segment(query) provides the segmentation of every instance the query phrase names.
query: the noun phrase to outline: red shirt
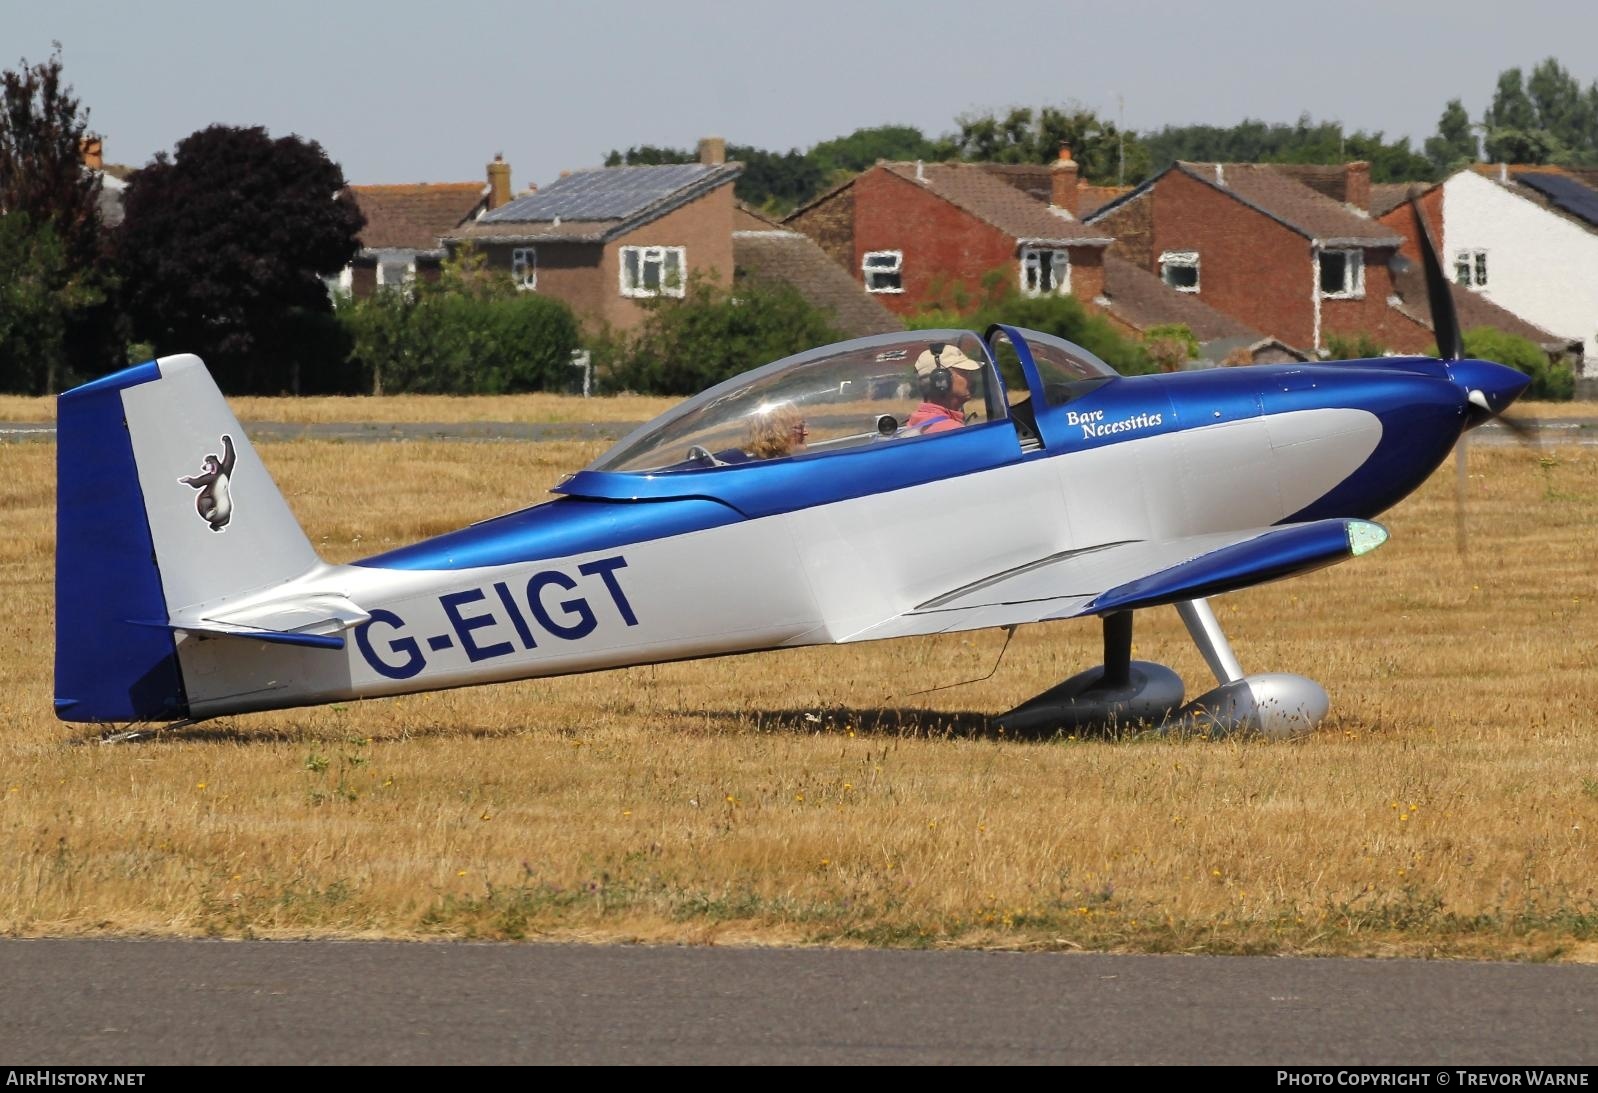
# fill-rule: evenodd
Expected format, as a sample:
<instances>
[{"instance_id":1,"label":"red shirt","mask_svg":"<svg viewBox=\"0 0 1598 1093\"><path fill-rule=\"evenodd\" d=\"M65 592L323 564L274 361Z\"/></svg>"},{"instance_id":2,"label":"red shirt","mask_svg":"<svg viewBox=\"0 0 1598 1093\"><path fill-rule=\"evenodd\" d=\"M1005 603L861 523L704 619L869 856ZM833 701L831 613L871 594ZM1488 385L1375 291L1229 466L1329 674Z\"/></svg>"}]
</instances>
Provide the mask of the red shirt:
<instances>
[{"instance_id":1,"label":"red shirt","mask_svg":"<svg viewBox=\"0 0 1598 1093\"><path fill-rule=\"evenodd\" d=\"M931 402L924 402L910 415L905 424L906 429L919 426L922 435L963 427L965 420L962 413Z\"/></svg>"}]
</instances>

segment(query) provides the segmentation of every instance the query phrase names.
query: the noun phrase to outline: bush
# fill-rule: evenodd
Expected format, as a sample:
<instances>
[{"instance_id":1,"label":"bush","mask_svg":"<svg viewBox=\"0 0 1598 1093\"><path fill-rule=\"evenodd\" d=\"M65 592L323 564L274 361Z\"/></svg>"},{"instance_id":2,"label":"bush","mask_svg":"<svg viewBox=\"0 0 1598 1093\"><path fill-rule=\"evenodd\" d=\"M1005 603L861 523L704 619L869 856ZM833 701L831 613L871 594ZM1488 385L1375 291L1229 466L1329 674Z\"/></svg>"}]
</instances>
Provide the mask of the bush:
<instances>
[{"instance_id":1,"label":"bush","mask_svg":"<svg viewBox=\"0 0 1598 1093\"><path fill-rule=\"evenodd\" d=\"M1142 343L1145 350L1161 371L1171 372L1180 370L1183 364L1198 357L1200 352L1200 343L1187 324L1156 324L1143 332Z\"/></svg>"},{"instance_id":2,"label":"bush","mask_svg":"<svg viewBox=\"0 0 1598 1093\"><path fill-rule=\"evenodd\" d=\"M1326 345L1321 359L1332 360L1355 360L1381 357L1387 349L1366 332L1360 332L1354 335L1347 335L1328 333L1325 339Z\"/></svg>"},{"instance_id":3,"label":"bush","mask_svg":"<svg viewBox=\"0 0 1598 1093\"><path fill-rule=\"evenodd\" d=\"M681 299L661 297L647 302L648 315L632 338L601 337L596 340L596 369L605 390L670 395L691 395L747 370L809 348L837 341L842 337L827 314L811 305L792 286L755 279L740 280L731 290L710 279L693 274Z\"/></svg>"},{"instance_id":4,"label":"bush","mask_svg":"<svg viewBox=\"0 0 1598 1093\"><path fill-rule=\"evenodd\" d=\"M1569 400L1574 397L1574 372L1568 363L1552 361L1546 351L1527 339L1492 328L1483 327L1465 331L1463 338L1465 355L1472 358L1494 361L1519 370L1533 379L1523 397L1544 400Z\"/></svg>"},{"instance_id":5,"label":"bush","mask_svg":"<svg viewBox=\"0 0 1598 1093\"><path fill-rule=\"evenodd\" d=\"M577 322L566 304L541 295L517 292L508 277L484 273L480 259L469 254L447 265L438 283L416 285L406 291L380 291L368 299L339 301L338 314L353 343L353 377L361 376L361 388L377 393L493 394L564 389L572 382L571 355L579 342Z\"/></svg>"}]
</instances>

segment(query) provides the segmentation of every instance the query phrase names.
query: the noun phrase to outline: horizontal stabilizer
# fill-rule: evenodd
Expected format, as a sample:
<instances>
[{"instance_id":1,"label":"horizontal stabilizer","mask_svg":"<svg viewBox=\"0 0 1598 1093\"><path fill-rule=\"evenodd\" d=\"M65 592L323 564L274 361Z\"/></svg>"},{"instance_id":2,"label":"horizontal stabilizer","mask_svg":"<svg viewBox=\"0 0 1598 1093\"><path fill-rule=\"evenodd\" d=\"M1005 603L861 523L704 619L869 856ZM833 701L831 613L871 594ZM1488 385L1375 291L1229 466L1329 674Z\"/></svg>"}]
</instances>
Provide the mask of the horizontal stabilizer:
<instances>
[{"instance_id":1,"label":"horizontal stabilizer","mask_svg":"<svg viewBox=\"0 0 1598 1093\"><path fill-rule=\"evenodd\" d=\"M313 596L265 602L225 611L200 609L178 611L166 625L173 629L200 635L244 637L278 643L340 649L344 647L342 633L369 620L370 614L345 597L332 594L321 594Z\"/></svg>"}]
</instances>

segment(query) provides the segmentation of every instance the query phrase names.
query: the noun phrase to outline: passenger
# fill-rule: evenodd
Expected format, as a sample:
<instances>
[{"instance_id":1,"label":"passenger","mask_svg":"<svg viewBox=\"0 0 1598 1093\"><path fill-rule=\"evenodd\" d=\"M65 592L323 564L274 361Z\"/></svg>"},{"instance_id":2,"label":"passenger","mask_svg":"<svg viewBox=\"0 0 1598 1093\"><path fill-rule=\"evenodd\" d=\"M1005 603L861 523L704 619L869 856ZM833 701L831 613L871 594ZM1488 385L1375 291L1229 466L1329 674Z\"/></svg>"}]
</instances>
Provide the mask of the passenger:
<instances>
[{"instance_id":1,"label":"passenger","mask_svg":"<svg viewBox=\"0 0 1598 1093\"><path fill-rule=\"evenodd\" d=\"M748 437L743 449L752 459L778 458L801 453L805 448L808 432L805 420L794 407L783 407L756 416L750 423Z\"/></svg>"},{"instance_id":2,"label":"passenger","mask_svg":"<svg viewBox=\"0 0 1598 1093\"><path fill-rule=\"evenodd\" d=\"M915 365L917 378L923 401L905 422L905 429L916 429L921 434L936 433L962 427L968 422L963 408L971 400L983 366L967 357L957 346L936 343L920 354Z\"/></svg>"}]
</instances>

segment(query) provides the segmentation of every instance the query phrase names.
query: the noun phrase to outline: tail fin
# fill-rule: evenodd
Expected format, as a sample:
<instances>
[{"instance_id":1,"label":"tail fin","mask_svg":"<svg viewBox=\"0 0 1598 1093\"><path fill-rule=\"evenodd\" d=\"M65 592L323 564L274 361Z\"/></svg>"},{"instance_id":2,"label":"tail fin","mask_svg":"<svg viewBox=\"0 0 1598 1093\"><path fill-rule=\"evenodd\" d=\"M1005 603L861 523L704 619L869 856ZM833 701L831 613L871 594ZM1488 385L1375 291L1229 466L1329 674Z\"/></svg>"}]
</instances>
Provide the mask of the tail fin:
<instances>
[{"instance_id":1,"label":"tail fin","mask_svg":"<svg viewBox=\"0 0 1598 1093\"><path fill-rule=\"evenodd\" d=\"M142 364L68 391L58 398L58 490L56 584L56 712L62 720L96 722L182 719L189 713L171 620L181 609L216 603L297 576L318 565L318 558L199 358L184 354Z\"/></svg>"}]
</instances>

